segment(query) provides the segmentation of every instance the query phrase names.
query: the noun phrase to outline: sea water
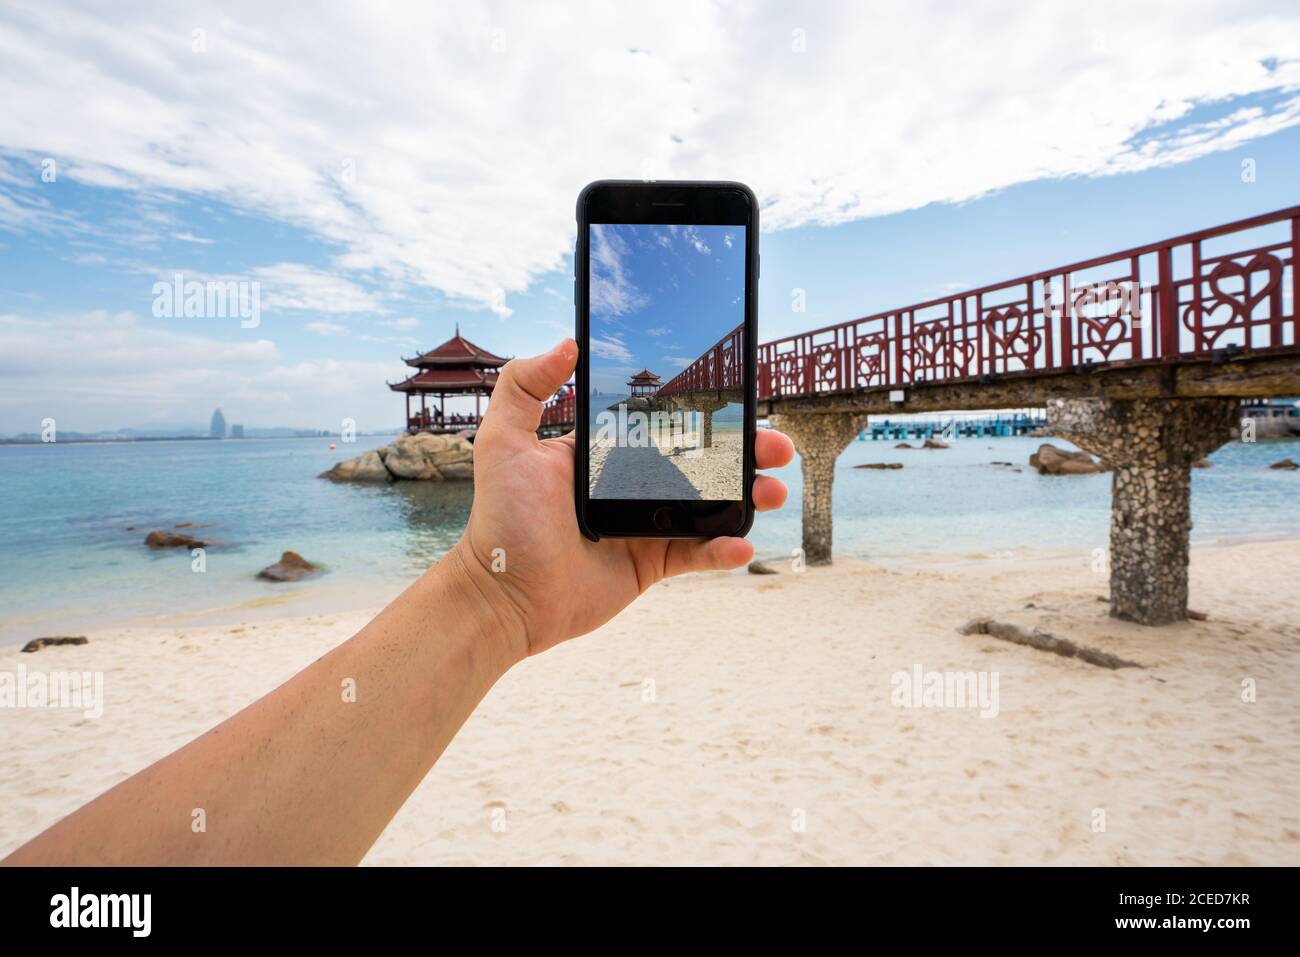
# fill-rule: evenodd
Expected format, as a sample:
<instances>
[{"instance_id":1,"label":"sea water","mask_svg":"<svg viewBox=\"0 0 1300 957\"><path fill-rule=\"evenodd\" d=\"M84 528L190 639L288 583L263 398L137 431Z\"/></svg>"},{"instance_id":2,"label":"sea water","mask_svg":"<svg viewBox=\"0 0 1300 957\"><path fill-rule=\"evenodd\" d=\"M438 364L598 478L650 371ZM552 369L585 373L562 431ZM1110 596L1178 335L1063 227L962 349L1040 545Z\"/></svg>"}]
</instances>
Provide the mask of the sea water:
<instances>
[{"instance_id":1,"label":"sea water","mask_svg":"<svg viewBox=\"0 0 1300 957\"><path fill-rule=\"evenodd\" d=\"M388 443L385 437L364 437L333 450L320 438L0 446L0 645L114 625L199 625L372 607L390 599L456 542L468 516L473 491L469 483L402 483L380 486L336 484L316 477L337 461ZM1044 440L1032 438L958 438L945 450L895 450L895 441L853 441L838 460L834 494L835 552L887 562L922 553L964 556L1028 549L1093 548L1105 545L1109 524L1110 475L1045 477L1028 468L1027 457ZM1194 541L1300 536L1299 473L1269 470L1266 465L1285 457L1300 459L1300 440L1225 445L1211 457L1215 467L1193 471ZM798 461L776 473L791 485L790 502L782 512L759 515L751 535L760 556L789 555L800 543L800 473ZM288 549L324 566L324 574L300 583L273 584L254 576ZM142 544L149 530L172 530L183 522L209 526L185 532L211 541L200 564L186 549L151 551ZM853 469L867 462L902 462L902 470ZM1013 462L1018 473L993 461Z\"/></svg>"}]
</instances>

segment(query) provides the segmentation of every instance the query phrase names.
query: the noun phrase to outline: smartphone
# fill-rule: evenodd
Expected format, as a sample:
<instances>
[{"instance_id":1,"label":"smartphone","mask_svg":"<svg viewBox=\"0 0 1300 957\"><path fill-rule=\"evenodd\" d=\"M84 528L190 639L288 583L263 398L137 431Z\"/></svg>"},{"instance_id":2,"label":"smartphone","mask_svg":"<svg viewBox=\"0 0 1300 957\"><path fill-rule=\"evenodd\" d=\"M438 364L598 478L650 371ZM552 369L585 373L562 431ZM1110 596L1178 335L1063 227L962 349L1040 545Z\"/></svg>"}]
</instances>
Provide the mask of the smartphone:
<instances>
[{"instance_id":1,"label":"smartphone","mask_svg":"<svg viewBox=\"0 0 1300 957\"><path fill-rule=\"evenodd\" d=\"M575 506L580 530L593 541L606 537L700 538L746 534L754 521L750 495L754 473L757 283L759 270L757 201L750 188L735 182L596 181L578 196L575 265L576 339L579 345L575 421Z\"/></svg>"}]
</instances>

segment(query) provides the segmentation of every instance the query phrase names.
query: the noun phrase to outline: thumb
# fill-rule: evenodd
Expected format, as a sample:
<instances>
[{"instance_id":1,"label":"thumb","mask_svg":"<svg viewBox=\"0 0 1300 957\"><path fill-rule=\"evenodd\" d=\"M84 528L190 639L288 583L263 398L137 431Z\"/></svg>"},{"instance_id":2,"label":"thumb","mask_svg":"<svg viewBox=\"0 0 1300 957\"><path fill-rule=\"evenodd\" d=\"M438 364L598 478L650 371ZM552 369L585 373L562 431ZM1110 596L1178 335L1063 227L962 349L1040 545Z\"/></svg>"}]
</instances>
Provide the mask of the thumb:
<instances>
[{"instance_id":1,"label":"thumb","mask_svg":"<svg viewBox=\"0 0 1300 957\"><path fill-rule=\"evenodd\" d=\"M482 429L487 437L516 432L535 434L540 423L543 405L574 371L578 353L577 343L572 339L566 338L548 352L531 358L510 360L503 368L490 398Z\"/></svg>"}]
</instances>

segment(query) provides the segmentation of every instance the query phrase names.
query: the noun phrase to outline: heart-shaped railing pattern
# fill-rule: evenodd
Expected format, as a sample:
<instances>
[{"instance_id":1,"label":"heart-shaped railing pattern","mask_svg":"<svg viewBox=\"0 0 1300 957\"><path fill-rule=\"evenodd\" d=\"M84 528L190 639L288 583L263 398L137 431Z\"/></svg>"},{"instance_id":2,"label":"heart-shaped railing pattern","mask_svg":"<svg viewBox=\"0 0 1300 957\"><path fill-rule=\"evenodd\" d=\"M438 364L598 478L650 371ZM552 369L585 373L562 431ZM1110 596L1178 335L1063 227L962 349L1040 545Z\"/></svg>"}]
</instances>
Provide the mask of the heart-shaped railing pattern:
<instances>
[{"instance_id":1,"label":"heart-shaped railing pattern","mask_svg":"<svg viewBox=\"0 0 1300 957\"><path fill-rule=\"evenodd\" d=\"M1206 278L1211 297L1201 302L1198 325L1196 302L1185 304L1182 310L1182 321L1185 328L1194 333L1196 351L1213 350L1222 335L1234 329L1246 329L1257 306L1280 289L1284 268L1282 261L1272 253L1257 253L1245 265L1233 259L1224 259L1217 264ZM1240 280L1242 289L1238 292L1225 291L1220 284L1230 279ZM1263 271L1267 276L1266 282L1257 289L1251 289L1253 277Z\"/></svg>"},{"instance_id":2,"label":"heart-shaped railing pattern","mask_svg":"<svg viewBox=\"0 0 1300 957\"><path fill-rule=\"evenodd\" d=\"M1133 312L1131 299L1117 290L1089 288L1082 291L1073 301L1073 312L1078 321L1080 351L1093 349L1101 353L1104 361L1109 361L1113 351L1116 347L1131 340ZM1099 306L1103 311L1101 315L1087 316L1085 311L1091 306Z\"/></svg>"},{"instance_id":3,"label":"heart-shaped railing pattern","mask_svg":"<svg viewBox=\"0 0 1300 957\"><path fill-rule=\"evenodd\" d=\"M1022 371L1077 373L1090 364L1173 363L1233 344L1250 350L1295 349L1300 342L1295 300L1300 297L1296 266L1300 256L1300 210L1299 206L1048 270L795 335L757 346L761 367L760 398L810 396L856 389L903 388L913 383L995 376ZM1071 280L1096 275L1120 276L1082 288ZM1128 297L1099 294L1117 285L1127 287ZM696 366L716 361L701 355ZM722 377L737 375L727 364ZM917 323L916 314L933 317ZM695 381L685 374L675 382Z\"/></svg>"},{"instance_id":4,"label":"heart-shaped railing pattern","mask_svg":"<svg viewBox=\"0 0 1300 957\"><path fill-rule=\"evenodd\" d=\"M855 362L855 384L859 387L868 387L884 384L886 372L885 361L887 356L888 338L883 332L866 337L860 337L857 341L854 354Z\"/></svg>"},{"instance_id":5,"label":"heart-shaped railing pattern","mask_svg":"<svg viewBox=\"0 0 1300 957\"><path fill-rule=\"evenodd\" d=\"M1033 327L1031 318L1016 304L1005 307L995 307L986 309L983 314L982 325L989 344L988 357L992 359L1000 358L1005 362L1013 360L1021 363L1024 368L1032 368L1034 358L1042 344L1042 335Z\"/></svg>"}]
</instances>

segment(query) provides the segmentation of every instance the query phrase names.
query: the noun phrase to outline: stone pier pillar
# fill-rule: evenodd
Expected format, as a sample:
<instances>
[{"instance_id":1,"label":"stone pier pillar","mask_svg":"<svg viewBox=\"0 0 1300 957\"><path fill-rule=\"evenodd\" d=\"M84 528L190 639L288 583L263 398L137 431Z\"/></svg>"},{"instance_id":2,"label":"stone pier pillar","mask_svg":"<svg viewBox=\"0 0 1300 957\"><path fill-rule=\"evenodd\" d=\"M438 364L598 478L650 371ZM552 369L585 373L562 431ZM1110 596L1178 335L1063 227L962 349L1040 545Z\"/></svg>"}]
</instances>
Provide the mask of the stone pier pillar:
<instances>
[{"instance_id":1,"label":"stone pier pillar","mask_svg":"<svg viewBox=\"0 0 1300 957\"><path fill-rule=\"evenodd\" d=\"M835 463L840 453L867 424L866 415L847 413L795 413L771 415L770 420L773 426L789 435L801 457L803 484L802 545L806 565L824 565L832 563L832 495Z\"/></svg>"},{"instance_id":2,"label":"stone pier pillar","mask_svg":"<svg viewBox=\"0 0 1300 957\"><path fill-rule=\"evenodd\" d=\"M691 394L683 397L674 397L674 401L684 410L699 412L701 416L701 423L700 432L702 449L712 447L712 413L722 409L728 404L726 400L717 394Z\"/></svg>"},{"instance_id":3,"label":"stone pier pillar","mask_svg":"<svg viewBox=\"0 0 1300 957\"><path fill-rule=\"evenodd\" d=\"M1228 398L1199 399L1057 400L1048 406L1049 431L1104 459L1113 468L1110 543L1110 616L1147 625L1162 625L1187 619L1187 592L1190 527L1190 465L1237 436L1240 416L1239 400Z\"/></svg>"}]
</instances>

